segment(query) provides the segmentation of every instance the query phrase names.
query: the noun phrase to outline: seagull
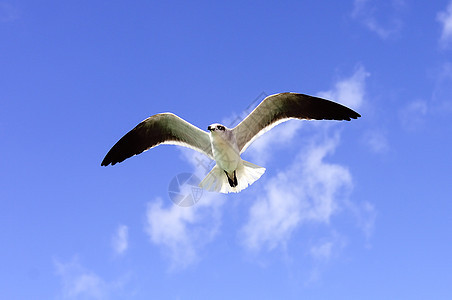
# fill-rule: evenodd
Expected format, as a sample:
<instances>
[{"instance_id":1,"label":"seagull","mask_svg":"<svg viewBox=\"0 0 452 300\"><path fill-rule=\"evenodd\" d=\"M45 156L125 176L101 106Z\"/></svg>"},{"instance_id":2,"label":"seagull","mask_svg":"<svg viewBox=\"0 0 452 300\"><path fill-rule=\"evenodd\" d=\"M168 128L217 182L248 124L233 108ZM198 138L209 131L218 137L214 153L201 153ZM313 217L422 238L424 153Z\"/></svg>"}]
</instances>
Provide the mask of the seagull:
<instances>
[{"instance_id":1,"label":"seagull","mask_svg":"<svg viewBox=\"0 0 452 300\"><path fill-rule=\"evenodd\" d=\"M252 184L264 174L265 168L256 165L244 160L240 156L250 145L257 138L277 125L291 119L318 120L349 120L360 118L360 114L345 106L329 100L303 94L289 92L271 95L267 97L244 119L235 128L229 128L221 124L215 123L208 126L206 132L172 113L159 113L144 120L120 139L108 152L102 162L100 166L114 165L161 144L179 145L193 149L216 161L215 165L198 186L208 191L224 193L238 193Z\"/></svg>"}]
</instances>

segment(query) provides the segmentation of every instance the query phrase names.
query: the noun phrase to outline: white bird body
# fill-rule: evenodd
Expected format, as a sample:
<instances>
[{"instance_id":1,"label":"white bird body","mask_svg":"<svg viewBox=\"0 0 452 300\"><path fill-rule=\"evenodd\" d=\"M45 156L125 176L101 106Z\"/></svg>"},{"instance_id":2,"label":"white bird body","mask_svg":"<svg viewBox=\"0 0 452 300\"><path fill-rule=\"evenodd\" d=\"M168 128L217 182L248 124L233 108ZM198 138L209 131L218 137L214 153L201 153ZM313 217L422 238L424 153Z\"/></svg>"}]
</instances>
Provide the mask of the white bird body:
<instances>
[{"instance_id":1,"label":"white bird body","mask_svg":"<svg viewBox=\"0 0 452 300\"><path fill-rule=\"evenodd\" d=\"M101 164L105 166L121 162L130 157L141 153L160 144L170 144L184 146L198 151L215 160L216 164L199 185L204 189L224 193L239 192L253 183L264 174L265 168L258 166L246 161L242 160L240 156L255 139L278 124L290 119L321 120L349 120L361 117L358 113L340 104L327 100L302 94L292 93L281 93L266 97L246 118L235 127L230 129L218 123L208 126L208 133L171 113L163 113L152 116L143 121L121 138L108 152Z\"/></svg>"},{"instance_id":2,"label":"white bird body","mask_svg":"<svg viewBox=\"0 0 452 300\"><path fill-rule=\"evenodd\" d=\"M241 159L239 149L234 131L220 124L213 124L208 127L213 155L216 165L200 184L203 189L224 193L235 192L239 192L259 179L265 173L265 168L254 165Z\"/></svg>"},{"instance_id":3,"label":"white bird body","mask_svg":"<svg viewBox=\"0 0 452 300\"><path fill-rule=\"evenodd\" d=\"M236 169L241 160L237 143L235 135L233 131L225 127L224 126L224 130L214 129L210 130L209 135L212 147L214 159L219 167L229 173L233 173ZM208 127L211 128L214 126L223 126L218 124L214 124Z\"/></svg>"}]
</instances>

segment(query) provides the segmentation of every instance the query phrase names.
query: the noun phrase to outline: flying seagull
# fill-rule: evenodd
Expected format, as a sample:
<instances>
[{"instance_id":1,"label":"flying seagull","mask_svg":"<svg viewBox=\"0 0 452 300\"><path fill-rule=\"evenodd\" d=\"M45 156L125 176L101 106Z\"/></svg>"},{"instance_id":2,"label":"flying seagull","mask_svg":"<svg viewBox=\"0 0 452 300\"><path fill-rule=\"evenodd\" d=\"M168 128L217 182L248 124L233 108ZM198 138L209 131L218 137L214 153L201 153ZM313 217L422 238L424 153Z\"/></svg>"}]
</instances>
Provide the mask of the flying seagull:
<instances>
[{"instance_id":1,"label":"flying seagull","mask_svg":"<svg viewBox=\"0 0 452 300\"><path fill-rule=\"evenodd\" d=\"M101 166L114 165L128 158L141 153L160 144L169 144L187 147L195 150L215 160L216 164L199 185L203 189L222 193L239 192L255 182L263 175L266 169L241 159L241 155L255 139L275 126L290 119L323 120L346 120L357 119L361 115L347 107L329 100L298 93L280 93L266 97L242 122L232 129L217 123L207 126L208 132L204 131L175 115L171 113L162 113L151 116L140 123L120 139L110 150L102 161Z\"/></svg>"}]
</instances>

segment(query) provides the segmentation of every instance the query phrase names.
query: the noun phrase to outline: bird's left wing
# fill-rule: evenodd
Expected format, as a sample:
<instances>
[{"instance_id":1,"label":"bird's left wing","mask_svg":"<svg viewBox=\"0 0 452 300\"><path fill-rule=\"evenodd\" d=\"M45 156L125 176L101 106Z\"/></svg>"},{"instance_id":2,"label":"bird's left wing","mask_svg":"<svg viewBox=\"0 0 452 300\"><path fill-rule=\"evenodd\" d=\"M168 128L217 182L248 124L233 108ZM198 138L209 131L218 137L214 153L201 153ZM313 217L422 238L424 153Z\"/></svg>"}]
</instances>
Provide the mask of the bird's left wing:
<instances>
[{"instance_id":1,"label":"bird's left wing","mask_svg":"<svg viewBox=\"0 0 452 300\"><path fill-rule=\"evenodd\" d=\"M303 94L293 93L281 93L266 97L246 118L233 129L236 136L238 148L242 154L250 144L259 136L277 125L290 119L339 120L345 120L349 121L360 117L358 113L349 108L335 102L324 99Z\"/></svg>"},{"instance_id":2,"label":"bird's left wing","mask_svg":"<svg viewBox=\"0 0 452 300\"><path fill-rule=\"evenodd\" d=\"M141 153L160 144L170 144L184 146L198 151L206 155L211 158L213 158L209 134L204 131L175 115L171 113L162 113L149 117L140 123L125 135L112 147L103 160L101 164L103 166L111 165L121 162L130 157Z\"/></svg>"}]
</instances>

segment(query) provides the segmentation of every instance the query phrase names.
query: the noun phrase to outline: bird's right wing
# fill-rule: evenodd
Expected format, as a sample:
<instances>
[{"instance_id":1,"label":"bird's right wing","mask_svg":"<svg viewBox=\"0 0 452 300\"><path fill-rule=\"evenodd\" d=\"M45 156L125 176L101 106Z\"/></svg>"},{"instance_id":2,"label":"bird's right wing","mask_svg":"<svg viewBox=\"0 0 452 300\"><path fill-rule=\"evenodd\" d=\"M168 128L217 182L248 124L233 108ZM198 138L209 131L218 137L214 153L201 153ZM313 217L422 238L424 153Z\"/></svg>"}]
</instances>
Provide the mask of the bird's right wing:
<instances>
[{"instance_id":1,"label":"bird's right wing","mask_svg":"<svg viewBox=\"0 0 452 300\"><path fill-rule=\"evenodd\" d=\"M198 151L206 155L211 158L213 158L209 134L204 131L175 115L171 113L162 113L149 117L140 123L125 135L112 147L103 160L101 164L103 166L111 165L121 162L130 157L141 153L160 144L170 144L184 146Z\"/></svg>"},{"instance_id":2,"label":"bird's right wing","mask_svg":"<svg viewBox=\"0 0 452 300\"><path fill-rule=\"evenodd\" d=\"M233 129L236 135L237 143L240 153L243 153L250 144L259 136L279 124L290 119L339 120L349 120L361 117L358 113L349 108L337 103L324 99L302 94L292 93L281 93L266 97L246 118Z\"/></svg>"}]
</instances>

